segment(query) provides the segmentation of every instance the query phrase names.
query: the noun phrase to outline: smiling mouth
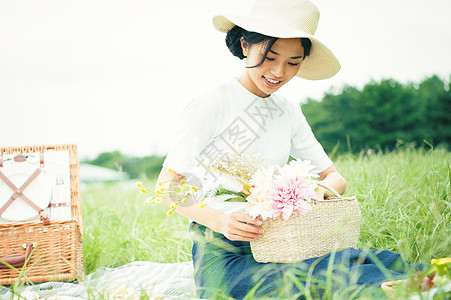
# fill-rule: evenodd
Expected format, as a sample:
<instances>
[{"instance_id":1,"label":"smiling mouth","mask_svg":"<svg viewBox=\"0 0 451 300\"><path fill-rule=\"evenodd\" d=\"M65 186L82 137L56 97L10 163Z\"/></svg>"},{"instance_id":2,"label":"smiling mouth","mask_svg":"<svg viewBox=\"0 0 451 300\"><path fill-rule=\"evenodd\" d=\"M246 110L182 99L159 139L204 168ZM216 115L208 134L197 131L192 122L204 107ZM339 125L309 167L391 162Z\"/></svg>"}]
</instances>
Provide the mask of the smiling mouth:
<instances>
[{"instance_id":1,"label":"smiling mouth","mask_svg":"<svg viewBox=\"0 0 451 300\"><path fill-rule=\"evenodd\" d=\"M266 77L267 76L262 76L267 84L272 87L276 86L282 81L278 80L274 80Z\"/></svg>"}]
</instances>

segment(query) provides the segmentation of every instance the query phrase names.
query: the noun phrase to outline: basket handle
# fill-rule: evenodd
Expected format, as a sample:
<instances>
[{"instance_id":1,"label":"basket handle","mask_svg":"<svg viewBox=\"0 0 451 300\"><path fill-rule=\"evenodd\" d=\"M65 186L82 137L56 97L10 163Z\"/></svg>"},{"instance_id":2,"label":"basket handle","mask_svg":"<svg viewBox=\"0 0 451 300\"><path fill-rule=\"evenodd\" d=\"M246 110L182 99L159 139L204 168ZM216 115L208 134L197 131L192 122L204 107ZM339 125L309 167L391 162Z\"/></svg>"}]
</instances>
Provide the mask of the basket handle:
<instances>
[{"instance_id":1,"label":"basket handle","mask_svg":"<svg viewBox=\"0 0 451 300\"><path fill-rule=\"evenodd\" d=\"M32 248L36 247L37 243L32 243L30 244L23 244L22 247L25 248L25 254L20 256L6 257L0 257L0 269L6 269L10 267L2 262L5 262L13 267L18 268L23 266L30 256L32 252Z\"/></svg>"},{"instance_id":2,"label":"basket handle","mask_svg":"<svg viewBox=\"0 0 451 300\"><path fill-rule=\"evenodd\" d=\"M326 184L321 182L317 182L317 185L324 188L329 191L333 193L336 197L341 199L342 197L335 189L330 186Z\"/></svg>"}]
</instances>

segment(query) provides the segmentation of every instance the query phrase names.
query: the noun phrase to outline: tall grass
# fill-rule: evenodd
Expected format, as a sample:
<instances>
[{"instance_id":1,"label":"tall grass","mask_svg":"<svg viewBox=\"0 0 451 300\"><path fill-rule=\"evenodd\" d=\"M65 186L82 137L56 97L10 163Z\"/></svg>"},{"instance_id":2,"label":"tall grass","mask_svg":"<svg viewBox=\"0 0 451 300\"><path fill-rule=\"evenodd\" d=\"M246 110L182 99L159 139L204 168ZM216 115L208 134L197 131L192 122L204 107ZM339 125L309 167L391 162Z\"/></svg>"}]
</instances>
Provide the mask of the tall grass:
<instances>
[{"instance_id":1,"label":"tall grass","mask_svg":"<svg viewBox=\"0 0 451 300\"><path fill-rule=\"evenodd\" d=\"M405 147L389 153L375 153L356 156L351 154L340 156L335 161L335 165L347 180L347 187L346 195L356 195L362 211L361 232L358 247L362 249L385 249L403 253L408 263L429 262L433 258L451 256L451 183L451 153L443 149L428 150ZM171 216L166 215L167 208L164 204L146 205L144 197L135 187L126 187L116 184L111 185L89 186L82 191L84 222L84 240L85 272L89 274L99 267L115 267L137 260L146 260L158 262L178 262L191 260L191 240L187 230L188 220L176 214ZM151 181L145 181L146 186L153 187L155 183Z\"/></svg>"},{"instance_id":2,"label":"tall grass","mask_svg":"<svg viewBox=\"0 0 451 300\"><path fill-rule=\"evenodd\" d=\"M339 157L335 164L339 170L347 180L347 195L357 195L362 212L361 234L359 241L359 248L385 249L403 253L409 263L428 262L434 257L445 257L451 255L451 167L451 154L444 149L430 150L421 149L416 150L406 147L390 153L383 153L355 157L351 155Z\"/></svg>"},{"instance_id":3,"label":"tall grass","mask_svg":"<svg viewBox=\"0 0 451 300\"><path fill-rule=\"evenodd\" d=\"M82 192L82 198L84 229L84 235L83 239L84 247L85 273L89 274L99 267L116 267L133 261L174 262L186 261L191 259L191 239L187 231L189 221L180 215L167 216L167 208L164 204L154 205L146 204L142 194L138 194L138 189L131 187L123 187L117 184L108 184L88 187ZM154 187L154 183L150 182L145 185Z\"/></svg>"}]
</instances>

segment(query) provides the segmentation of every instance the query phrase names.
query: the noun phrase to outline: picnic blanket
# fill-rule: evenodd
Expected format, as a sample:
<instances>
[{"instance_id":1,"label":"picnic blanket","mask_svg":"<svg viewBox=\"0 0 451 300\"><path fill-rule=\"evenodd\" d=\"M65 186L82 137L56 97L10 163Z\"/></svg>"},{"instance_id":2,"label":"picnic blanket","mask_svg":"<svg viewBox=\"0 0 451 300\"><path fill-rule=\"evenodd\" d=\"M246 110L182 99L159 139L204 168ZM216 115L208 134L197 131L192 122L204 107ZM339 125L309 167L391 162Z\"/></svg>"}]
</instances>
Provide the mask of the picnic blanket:
<instances>
[{"instance_id":1,"label":"picnic blanket","mask_svg":"<svg viewBox=\"0 0 451 300\"><path fill-rule=\"evenodd\" d=\"M77 283L57 282L49 282L28 286L23 286L14 292L9 288L0 286L0 299L55 300L96 299L140 299L140 295L146 295L148 299L196 299L193 276L193 266L192 261L177 263L159 263L144 261L138 261L116 268L101 268L86 277L84 282ZM411 297L410 300L433 299L438 290L436 287L428 292L422 293L421 298L419 295ZM441 288L451 294L451 283ZM17 294L20 294L22 298L18 298Z\"/></svg>"},{"instance_id":2,"label":"picnic blanket","mask_svg":"<svg viewBox=\"0 0 451 300\"><path fill-rule=\"evenodd\" d=\"M13 291L11 287L1 287L0 294L0 299L13 299L14 295L20 294L24 298L28 300L42 299L55 300L89 299L139 299L141 295L146 295L150 299L196 299L193 276L193 265L191 261L178 263L159 263L144 261L136 261L117 268L101 268L86 277L84 281L79 283L55 282L49 282L32 285L21 286L17 291Z\"/></svg>"}]
</instances>

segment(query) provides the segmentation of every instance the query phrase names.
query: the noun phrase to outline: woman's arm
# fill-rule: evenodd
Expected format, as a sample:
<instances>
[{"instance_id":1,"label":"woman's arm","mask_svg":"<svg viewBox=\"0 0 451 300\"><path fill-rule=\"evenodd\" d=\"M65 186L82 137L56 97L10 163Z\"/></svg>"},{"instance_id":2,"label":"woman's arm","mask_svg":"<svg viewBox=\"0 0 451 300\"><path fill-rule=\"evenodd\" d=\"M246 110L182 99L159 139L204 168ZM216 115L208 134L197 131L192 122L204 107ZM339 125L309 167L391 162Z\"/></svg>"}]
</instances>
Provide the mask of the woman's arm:
<instances>
[{"instance_id":1,"label":"woman's arm","mask_svg":"<svg viewBox=\"0 0 451 300\"><path fill-rule=\"evenodd\" d=\"M338 171L334 166L330 166L330 167L320 173L319 174L321 182L328 186L329 186L335 189L338 193L342 194L345 192L346 188L346 181L344 178ZM318 199L323 199L324 195L324 193L328 193L326 192L328 191L320 187L320 191L318 193Z\"/></svg>"},{"instance_id":2,"label":"woman's arm","mask_svg":"<svg viewBox=\"0 0 451 300\"><path fill-rule=\"evenodd\" d=\"M191 198L187 203L193 203L192 205L186 206L180 205L176 207L175 211L184 216L215 231L222 234L231 240L250 241L260 237L262 232L260 228L261 222L258 220L253 220L248 214L243 211L239 211L231 214L225 214L209 207L200 208L200 203ZM185 177L174 172L169 172L168 169L163 167L162 171L160 173L157 181L156 190L163 188L167 189L169 182L178 183ZM166 197L161 200L169 206L173 203L170 198ZM162 186L158 186L159 181L163 183Z\"/></svg>"}]
</instances>

